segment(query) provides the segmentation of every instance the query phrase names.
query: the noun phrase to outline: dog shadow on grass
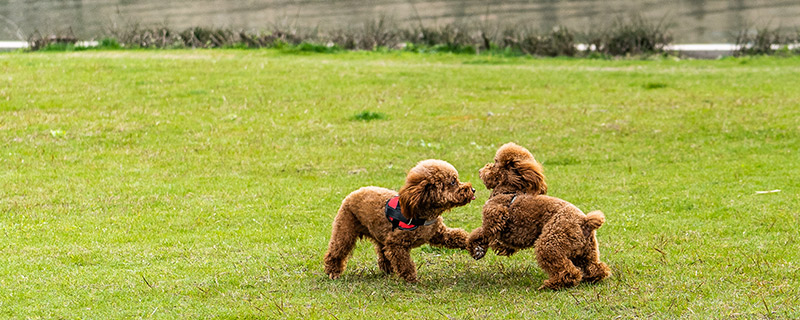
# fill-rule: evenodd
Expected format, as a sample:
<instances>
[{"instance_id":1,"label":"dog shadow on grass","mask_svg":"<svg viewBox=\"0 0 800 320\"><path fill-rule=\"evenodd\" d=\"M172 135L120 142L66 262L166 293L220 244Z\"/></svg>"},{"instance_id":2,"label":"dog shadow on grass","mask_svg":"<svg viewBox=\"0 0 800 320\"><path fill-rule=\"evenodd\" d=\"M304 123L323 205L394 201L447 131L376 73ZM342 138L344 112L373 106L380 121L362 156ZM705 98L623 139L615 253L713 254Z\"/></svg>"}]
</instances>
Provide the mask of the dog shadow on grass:
<instances>
[{"instance_id":1,"label":"dog shadow on grass","mask_svg":"<svg viewBox=\"0 0 800 320\"><path fill-rule=\"evenodd\" d=\"M511 257L503 257L490 255L476 262L463 251L452 249L443 249L424 246L413 254L417 270L418 283L410 284L393 274L386 274L380 270L372 259L351 260L348 267L338 280L330 280L324 273L320 273L316 284L323 288L354 290L372 290L377 289L394 291L398 290L427 291L434 292L444 290L453 290L474 293L496 293L503 290L514 291L536 291L549 276L537 265L534 252L530 250L520 252ZM574 288L580 290L601 284L590 284L582 283Z\"/></svg>"},{"instance_id":2,"label":"dog shadow on grass","mask_svg":"<svg viewBox=\"0 0 800 320\"><path fill-rule=\"evenodd\" d=\"M375 266L362 266L354 268L349 268L338 280L330 280L324 273L320 275L316 284L323 288L350 290L356 291L365 290L378 290L393 291L402 290L435 292L445 290L462 291L470 293L496 293L503 290L536 292L548 276L532 262L528 264L524 261L516 261L512 263L505 261L492 261L488 263L478 262L472 265L432 266L418 265L418 283L409 283L393 274L385 274ZM575 288L582 288L583 284Z\"/></svg>"}]
</instances>

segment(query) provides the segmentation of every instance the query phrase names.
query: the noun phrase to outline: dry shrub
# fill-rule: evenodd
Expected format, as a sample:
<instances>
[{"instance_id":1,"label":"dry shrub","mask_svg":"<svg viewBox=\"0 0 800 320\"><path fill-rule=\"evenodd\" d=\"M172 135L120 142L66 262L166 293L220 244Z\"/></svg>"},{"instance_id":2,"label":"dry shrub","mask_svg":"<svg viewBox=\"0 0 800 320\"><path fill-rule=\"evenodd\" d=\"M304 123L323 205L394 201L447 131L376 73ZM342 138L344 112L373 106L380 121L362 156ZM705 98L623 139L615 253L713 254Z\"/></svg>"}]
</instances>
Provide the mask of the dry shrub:
<instances>
[{"instance_id":1,"label":"dry shrub","mask_svg":"<svg viewBox=\"0 0 800 320\"><path fill-rule=\"evenodd\" d=\"M482 47L482 41L480 32L474 32L466 25L454 23L440 26L425 26L421 25L404 30L403 35L404 40L417 46L430 47L445 51L463 52L468 51L473 51L477 48Z\"/></svg>"},{"instance_id":2,"label":"dry shrub","mask_svg":"<svg viewBox=\"0 0 800 320\"><path fill-rule=\"evenodd\" d=\"M761 27L763 28L752 29L748 28L739 32L734 39L737 49L734 53L735 56L756 55L771 55L780 52L787 54L795 53L796 54L800 53L800 29L793 33L781 32L780 28ZM787 49L791 45L796 47L792 50Z\"/></svg>"},{"instance_id":3,"label":"dry shrub","mask_svg":"<svg viewBox=\"0 0 800 320\"><path fill-rule=\"evenodd\" d=\"M43 35L37 30L32 33L28 38L29 50L36 51L55 46L73 46L79 41L74 35L71 28L67 29L67 30L49 34Z\"/></svg>"},{"instance_id":4,"label":"dry shrub","mask_svg":"<svg viewBox=\"0 0 800 320\"><path fill-rule=\"evenodd\" d=\"M610 26L602 29L598 32L589 32L588 37L590 46L597 52L605 54L622 56L663 52L665 47L671 43L672 37L669 31L669 26L664 23L664 19L657 23L650 23L638 14L628 19L618 18L613 21Z\"/></svg>"},{"instance_id":5,"label":"dry shrub","mask_svg":"<svg viewBox=\"0 0 800 320\"><path fill-rule=\"evenodd\" d=\"M516 29L506 29L503 33L503 42L504 46L528 55L545 56L575 56L577 52L575 45L575 35L565 27L557 27L547 34L542 34L535 32L532 28Z\"/></svg>"}]
</instances>

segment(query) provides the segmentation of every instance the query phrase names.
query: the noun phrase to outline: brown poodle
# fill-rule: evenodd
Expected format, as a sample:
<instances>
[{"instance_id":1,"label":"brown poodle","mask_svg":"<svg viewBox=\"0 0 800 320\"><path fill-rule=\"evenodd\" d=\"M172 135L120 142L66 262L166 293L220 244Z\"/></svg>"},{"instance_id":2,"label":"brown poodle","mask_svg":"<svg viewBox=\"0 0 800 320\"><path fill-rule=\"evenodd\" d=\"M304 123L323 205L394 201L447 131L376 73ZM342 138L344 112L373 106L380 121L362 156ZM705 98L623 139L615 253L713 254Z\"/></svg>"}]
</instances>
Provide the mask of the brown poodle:
<instances>
[{"instance_id":1,"label":"brown poodle","mask_svg":"<svg viewBox=\"0 0 800 320\"><path fill-rule=\"evenodd\" d=\"M493 249L498 255L510 256L517 250L531 247L535 247L538 264L550 276L540 288L560 289L577 285L580 281L596 282L610 276L609 266L599 260L599 253L595 230L605 222L604 213L595 210L586 215L574 205L563 200L545 195L547 188L541 164L537 162L528 150L513 143L508 143L498 149L494 162L486 164L480 171L480 176L486 187L493 190L483 209L483 225L471 232L468 242L468 249L474 259L480 259L485 255L487 246Z\"/></svg>"},{"instance_id":2,"label":"brown poodle","mask_svg":"<svg viewBox=\"0 0 800 320\"><path fill-rule=\"evenodd\" d=\"M349 194L344 200L334 220L330 242L324 259L325 271L332 280L338 278L344 270L349 256L359 238L367 238L374 243L380 270L386 273L396 273L408 282L417 282L416 269L410 255L410 250L426 243L436 246L452 248L466 249L467 234L464 230L445 227L440 215L451 208L465 205L474 199L474 190L470 183L461 183L458 178L458 172L451 164L440 160L423 160L411 169L406 178L405 184L398 192L378 187L364 187Z\"/></svg>"}]
</instances>

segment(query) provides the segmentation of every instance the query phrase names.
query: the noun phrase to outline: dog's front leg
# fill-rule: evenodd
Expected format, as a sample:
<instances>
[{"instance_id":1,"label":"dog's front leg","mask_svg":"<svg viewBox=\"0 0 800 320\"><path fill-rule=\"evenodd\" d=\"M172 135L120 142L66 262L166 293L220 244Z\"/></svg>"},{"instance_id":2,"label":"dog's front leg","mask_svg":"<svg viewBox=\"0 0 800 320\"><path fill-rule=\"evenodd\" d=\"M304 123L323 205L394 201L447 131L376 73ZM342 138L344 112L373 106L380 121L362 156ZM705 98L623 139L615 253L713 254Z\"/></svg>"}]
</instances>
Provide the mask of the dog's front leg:
<instances>
[{"instance_id":1,"label":"dog's front leg","mask_svg":"<svg viewBox=\"0 0 800 320\"><path fill-rule=\"evenodd\" d=\"M413 283L417 282L416 269L414 264L410 257L410 248L405 246L393 245L386 245L386 256L389 260L393 269L396 274L408 282Z\"/></svg>"},{"instance_id":2,"label":"dog's front leg","mask_svg":"<svg viewBox=\"0 0 800 320\"><path fill-rule=\"evenodd\" d=\"M429 241L431 245L455 249L460 249L465 250L467 247L468 234L463 229L455 228L449 228L439 222L437 231Z\"/></svg>"},{"instance_id":3,"label":"dog's front leg","mask_svg":"<svg viewBox=\"0 0 800 320\"><path fill-rule=\"evenodd\" d=\"M497 255L502 256L509 256L513 255L516 251L517 250L505 244L501 241L499 239L492 241L489 245L489 247L493 249Z\"/></svg>"},{"instance_id":4,"label":"dog's front leg","mask_svg":"<svg viewBox=\"0 0 800 320\"><path fill-rule=\"evenodd\" d=\"M498 238L507 218L508 210L507 206L494 203L490 200L484 205L483 212L483 222L481 227L477 228L470 233L467 243L467 248L474 259L478 260L482 258L485 254L489 244L495 242Z\"/></svg>"},{"instance_id":5,"label":"dog's front leg","mask_svg":"<svg viewBox=\"0 0 800 320\"><path fill-rule=\"evenodd\" d=\"M470 253L470 254L474 259L478 260L484 257L489 242L486 234L483 227L478 227L472 231L469 235L467 242L467 249Z\"/></svg>"}]
</instances>

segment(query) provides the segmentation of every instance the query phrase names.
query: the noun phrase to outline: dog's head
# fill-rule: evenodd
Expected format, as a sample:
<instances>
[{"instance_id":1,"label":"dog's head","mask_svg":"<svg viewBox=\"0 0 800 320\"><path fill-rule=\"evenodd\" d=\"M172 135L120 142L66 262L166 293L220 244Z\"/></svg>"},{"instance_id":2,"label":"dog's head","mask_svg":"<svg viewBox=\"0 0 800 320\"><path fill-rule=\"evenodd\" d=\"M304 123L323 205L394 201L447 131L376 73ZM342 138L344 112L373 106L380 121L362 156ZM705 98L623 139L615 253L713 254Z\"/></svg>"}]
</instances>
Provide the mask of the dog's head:
<instances>
[{"instance_id":1,"label":"dog's head","mask_svg":"<svg viewBox=\"0 0 800 320\"><path fill-rule=\"evenodd\" d=\"M541 164L535 160L532 154L527 149L511 142L500 147L496 153L494 162L486 164L483 168L479 170L480 177L487 188L491 189L502 188L504 192L514 192L519 191L534 194L546 194L547 187Z\"/></svg>"},{"instance_id":2,"label":"dog's head","mask_svg":"<svg viewBox=\"0 0 800 320\"><path fill-rule=\"evenodd\" d=\"M404 185L399 192L399 200L402 214L408 218L418 218L430 220L451 208L464 205L475 199L474 192L475 190L470 183L459 182L457 170L450 164L441 160L425 160L420 162L409 171Z\"/></svg>"}]
</instances>

